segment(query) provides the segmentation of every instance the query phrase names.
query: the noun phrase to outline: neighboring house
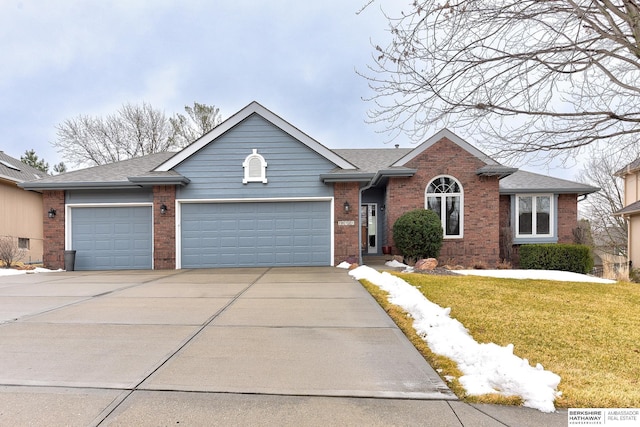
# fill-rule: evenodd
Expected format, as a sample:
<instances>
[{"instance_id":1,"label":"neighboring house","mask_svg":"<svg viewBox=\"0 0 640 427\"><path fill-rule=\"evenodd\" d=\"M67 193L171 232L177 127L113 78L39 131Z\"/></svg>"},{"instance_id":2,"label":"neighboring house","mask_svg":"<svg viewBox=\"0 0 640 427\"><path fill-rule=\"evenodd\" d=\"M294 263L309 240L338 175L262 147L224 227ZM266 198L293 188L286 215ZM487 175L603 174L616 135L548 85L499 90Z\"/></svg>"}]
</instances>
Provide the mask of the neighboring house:
<instances>
[{"instance_id":1,"label":"neighboring house","mask_svg":"<svg viewBox=\"0 0 640 427\"><path fill-rule=\"evenodd\" d=\"M627 257L630 263L629 268L638 268L640 265L640 157L615 173L615 176L622 178L624 181L624 207L613 214L621 216L627 220L628 230L628 241Z\"/></svg>"},{"instance_id":2,"label":"neighboring house","mask_svg":"<svg viewBox=\"0 0 640 427\"><path fill-rule=\"evenodd\" d=\"M161 153L59 175L23 184L24 188L44 192L44 211L55 209L56 218L45 218L45 265L54 268L62 267L64 250L76 250L76 269L161 269L251 266L332 266L348 258L382 254L382 247L393 246L392 225L407 210L419 208L435 209L441 215L445 236L441 259L467 265L477 259L493 266L501 260L500 232L509 245L534 242L572 242L572 230L577 224L577 198L598 188L521 171L500 164L445 129L413 149L329 149L255 101L178 153Z\"/></svg>"},{"instance_id":3,"label":"neighboring house","mask_svg":"<svg viewBox=\"0 0 640 427\"><path fill-rule=\"evenodd\" d=\"M11 157L0 151L0 238L9 237L19 249L24 250L23 262L28 263L42 262L43 252L43 209L42 196L39 192L26 191L18 186L22 183L47 176L44 172L27 165L19 160Z\"/></svg>"}]
</instances>

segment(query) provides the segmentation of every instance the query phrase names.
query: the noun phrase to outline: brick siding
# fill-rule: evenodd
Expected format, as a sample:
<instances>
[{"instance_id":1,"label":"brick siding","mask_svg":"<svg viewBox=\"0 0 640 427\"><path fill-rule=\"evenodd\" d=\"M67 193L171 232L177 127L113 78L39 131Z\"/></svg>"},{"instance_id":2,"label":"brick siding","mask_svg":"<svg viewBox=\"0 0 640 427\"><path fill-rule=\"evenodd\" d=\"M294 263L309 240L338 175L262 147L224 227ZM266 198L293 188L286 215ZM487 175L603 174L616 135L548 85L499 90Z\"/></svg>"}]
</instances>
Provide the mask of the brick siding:
<instances>
[{"instance_id":1,"label":"brick siding","mask_svg":"<svg viewBox=\"0 0 640 427\"><path fill-rule=\"evenodd\" d=\"M443 138L405 165L418 171L411 178L390 178L388 186L386 203L387 215L386 230L389 244L394 245L392 228L395 221L404 213L410 210L425 207L425 190L430 181L437 176L442 175L452 176L459 181L463 188L464 207L463 238L444 239L439 262L467 265L480 261L492 267L499 261L499 190L497 177L481 177L476 174L476 170L485 164L476 157L448 139Z\"/></svg>"},{"instance_id":2,"label":"brick siding","mask_svg":"<svg viewBox=\"0 0 640 427\"><path fill-rule=\"evenodd\" d=\"M43 263L45 268L54 269L64 269L65 231L65 191L59 191L45 190L43 194ZM51 208L55 209L57 215L53 218L49 218L48 213Z\"/></svg>"},{"instance_id":3,"label":"brick siding","mask_svg":"<svg viewBox=\"0 0 640 427\"><path fill-rule=\"evenodd\" d=\"M570 244L574 243L573 230L578 226L578 213L577 194L560 194L558 200L558 205L557 209L558 213L558 243Z\"/></svg>"},{"instance_id":4,"label":"brick siding","mask_svg":"<svg viewBox=\"0 0 640 427\"><path fill-rule=\"evenodd\" d=\"M353 260L358 260L360 250L358 237L359 217L359 183L355 182L351 183L334 183L334 264L336 265L348 259ZM348 202L350 206L350 210L347 214L344 209L344 202ZM342 225L345 222L350 225Z\"/></svg>"},{"instance_id":5,"label":"brick siding","mask_svg":"<svg viewBox=\"0 0 640 427\"><path fill-rule=\"evenodd\" d=\"M175 206L176 190L174 185L167 185L165 186L153 186L153 193L154 247L154 270L176 269L176 257L175 212ZM162 215L160 206L164 204L168 210Z\"/></svg>"}]
</instances>

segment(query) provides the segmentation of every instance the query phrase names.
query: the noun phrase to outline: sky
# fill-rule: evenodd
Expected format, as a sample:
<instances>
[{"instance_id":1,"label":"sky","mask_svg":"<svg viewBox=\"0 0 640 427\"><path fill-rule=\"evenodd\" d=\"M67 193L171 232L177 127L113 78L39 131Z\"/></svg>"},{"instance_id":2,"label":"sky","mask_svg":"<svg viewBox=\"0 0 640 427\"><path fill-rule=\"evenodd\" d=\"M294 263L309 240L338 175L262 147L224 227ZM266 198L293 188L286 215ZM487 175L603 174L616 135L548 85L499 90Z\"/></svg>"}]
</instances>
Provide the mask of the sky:
<instances>
[{"instance_id":1,"label":"sky","mask_svg":"<svg viewBox=\"0 0 640 427\"><path fill-rule=\"evenodd\" d=\"M374 106L363 99L373 95L365 79L355 71L366 72L376 44L383 46L390 40L388 21L383 11L396 16L411 0L378 0L361 10L370 0L324 0L320 2L293 0L186 0L182 2L166 0L61 0L53 2L41 0L0 0L0 128L2 132L0 150L17 159L31 148L52 166L64 160L51 144L56 138L56 125L79 115L104 116L114 113L125 103L140 104L145 101L170 116L197 102L219 107L224 120L255 100L329 148L381 148L393 146L413 147L408 138L402 136L390 142L380 126L367 123L367 111ZM572 179L573 171L555 167L524 167L532 171ZM481 149L481 145L461 129L450 129Z\"/></svg>"}]
</instances>

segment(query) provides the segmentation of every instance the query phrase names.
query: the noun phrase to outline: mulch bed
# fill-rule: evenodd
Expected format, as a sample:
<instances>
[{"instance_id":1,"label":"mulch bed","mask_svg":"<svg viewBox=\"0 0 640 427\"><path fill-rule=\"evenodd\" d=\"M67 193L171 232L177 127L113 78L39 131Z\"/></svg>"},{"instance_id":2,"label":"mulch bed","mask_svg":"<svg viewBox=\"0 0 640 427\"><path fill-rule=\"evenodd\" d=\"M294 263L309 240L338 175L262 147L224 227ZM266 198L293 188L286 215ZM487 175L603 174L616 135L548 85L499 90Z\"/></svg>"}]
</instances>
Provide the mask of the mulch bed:
<instances>
[{"instance_id":1,"label":"mulch bed","mask_svg":"<svg viewBox=\"0 0 640 427\"><path fill-rule=\"evenodd\" d=\"M435 269L431 270L414 270L414 273L422 274L437 275L456 276L460 276L460 274L455 272L455 271L440 267L436 267Z\"/></svg>"}]
</instances>

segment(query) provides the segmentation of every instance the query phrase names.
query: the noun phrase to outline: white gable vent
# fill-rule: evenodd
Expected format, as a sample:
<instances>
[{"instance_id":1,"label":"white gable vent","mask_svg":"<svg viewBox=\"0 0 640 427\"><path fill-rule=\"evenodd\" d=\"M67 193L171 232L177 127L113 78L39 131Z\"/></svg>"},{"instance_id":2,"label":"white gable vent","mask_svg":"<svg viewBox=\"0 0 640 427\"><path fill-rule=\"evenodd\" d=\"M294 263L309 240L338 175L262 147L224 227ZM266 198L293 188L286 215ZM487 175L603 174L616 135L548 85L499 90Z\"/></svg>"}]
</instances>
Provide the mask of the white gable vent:
<instances>
[{"instance_id":1,"label":"white gable vent","mask_svg":"<svg viewBox=\"0 0 640 427\"><path fill-rule=\"evenodd\" d=\"M251 154L246 157L244 163L243 161L244 175L243 184L250 182L258 182L267 183L266 171L267 163L262 155L257 153L257 149L253 149Z\"/></svg>"}]
</instances>

